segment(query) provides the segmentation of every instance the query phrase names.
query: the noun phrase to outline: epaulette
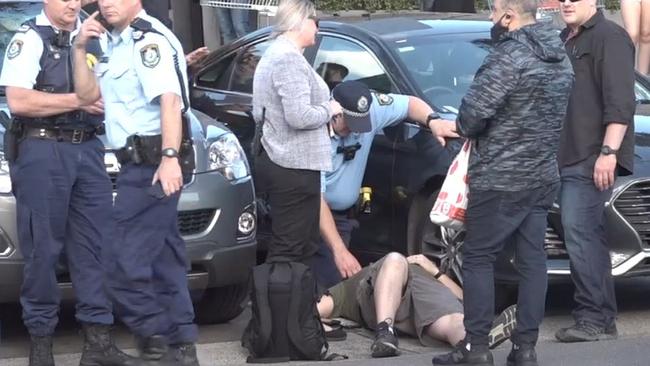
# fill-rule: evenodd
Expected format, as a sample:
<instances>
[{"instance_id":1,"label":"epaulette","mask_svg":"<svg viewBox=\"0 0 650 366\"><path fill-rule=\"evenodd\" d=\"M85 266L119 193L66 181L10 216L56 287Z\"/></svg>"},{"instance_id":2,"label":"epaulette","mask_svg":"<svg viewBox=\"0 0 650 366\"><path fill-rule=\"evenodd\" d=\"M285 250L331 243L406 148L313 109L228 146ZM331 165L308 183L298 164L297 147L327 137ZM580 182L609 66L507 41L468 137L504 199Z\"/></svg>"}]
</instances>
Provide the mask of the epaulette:
<instances>
[{"instance_id":1,"label":"epaulette","mask_svg":"<svg viewBox=\"0 0 650 366\"><path fill-rule=\"evenodd\" d=\"M25 33L31 29L30 25L25 23L26 24L22 24L16 31L18 33Z\"/></svg>"},{"instance_id":2,"label":"epaulette","mask_svg":"<svg viewBox=\"0 0 650 366\"><path fill-rule=\"evenodd\" d=\"M134 29L133 34L133 38L136 42L142 39L147 32L155 31L151 23L150 22L140 18L135 18L130 25Z\"/></svg>"}]
</instances>

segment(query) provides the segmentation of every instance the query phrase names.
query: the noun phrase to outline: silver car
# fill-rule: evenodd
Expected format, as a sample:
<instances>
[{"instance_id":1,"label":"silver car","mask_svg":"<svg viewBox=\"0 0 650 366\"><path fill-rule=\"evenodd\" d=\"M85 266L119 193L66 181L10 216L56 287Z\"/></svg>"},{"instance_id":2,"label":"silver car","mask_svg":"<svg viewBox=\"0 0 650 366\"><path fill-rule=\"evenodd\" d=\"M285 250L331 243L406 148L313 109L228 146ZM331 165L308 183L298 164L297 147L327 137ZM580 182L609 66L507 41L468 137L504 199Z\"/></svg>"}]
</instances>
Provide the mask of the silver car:
<instances>
[{"instance_id":1,"label":"silver car","mask_svg":"<svg viewBox=\"0 0 650 366\"><path fill-rule=\"evenodd\" d=\"M189 113L196 160L196 168L180 197L178 217L179 228L187 244L188 257L191 263L188 267L188 282L196 303L198 322L211 323L228 321L241 313L243 300L246 296L249 269L256 263L256 214L254 190L248 162L236 137L226 127L200 112L191 109ZM8 164L0 150L0 303L18 301L22 279L23 263L17 240L15 202L11 189ZM0 0L0 54L4 55L7 46L15 30L26 20L38 14L42 7L42 2L34 0ZM64 298L72 298L74 294L63 257L56 275ZM105 158L107 170L112 179L116 178L120 168L114 155L109 150ZM9 115L4 88L0 87L0 114ZM0 145L5 129L0 126Z\"/></svg>"}]
</instances>

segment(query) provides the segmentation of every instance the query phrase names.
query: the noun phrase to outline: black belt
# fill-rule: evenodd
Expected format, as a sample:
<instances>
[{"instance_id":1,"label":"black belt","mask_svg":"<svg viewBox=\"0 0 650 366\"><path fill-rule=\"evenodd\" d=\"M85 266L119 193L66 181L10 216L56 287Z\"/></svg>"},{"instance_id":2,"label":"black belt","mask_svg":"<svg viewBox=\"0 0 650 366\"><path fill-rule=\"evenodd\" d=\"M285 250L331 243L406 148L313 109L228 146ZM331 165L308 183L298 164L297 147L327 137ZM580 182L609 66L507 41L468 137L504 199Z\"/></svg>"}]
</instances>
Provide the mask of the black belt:
<instances>
[{"instance_id":1,"label":"black belt","mask_svg":"<svg viewBox=\"0 0 650 366\"><path fill-rule=\"evenodd\" d=\"M69 142L73 144L79 144L94 139L98 134L96 128L90 129L60 129L56 128L54 129L30 127L24 126L21 134L23 138L32 137L36 138L54 140L60 142Z\"/></svg>"}]
</instances>

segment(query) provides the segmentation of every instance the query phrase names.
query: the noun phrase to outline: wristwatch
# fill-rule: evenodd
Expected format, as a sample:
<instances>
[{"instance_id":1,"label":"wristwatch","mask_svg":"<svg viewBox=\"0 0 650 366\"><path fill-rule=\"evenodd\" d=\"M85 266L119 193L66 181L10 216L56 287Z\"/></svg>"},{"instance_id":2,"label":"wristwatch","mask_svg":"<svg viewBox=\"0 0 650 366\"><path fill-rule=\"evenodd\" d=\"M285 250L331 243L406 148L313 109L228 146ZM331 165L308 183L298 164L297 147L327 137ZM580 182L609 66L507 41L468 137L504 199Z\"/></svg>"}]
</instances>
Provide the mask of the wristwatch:
<instances>
[{"instance_id":1,"label":"wristwatch","mask_svg":"<svg viewBox=\"0 0 650 366\"><path fill-rule=\"evenodd\" d=\"M613 149L607 145L603 145L601 148L600 153L603 155L617 155L615 154L619 151L614 149Z\"/></svg>"},{"instance_id":2,"label":"wristwatch","mask_svg":"<svg viewBox=\"0 0 650 366\"><path fill-rule=\"evenodd\" d=\"M172 148L166 148L161 151L163 157L176 158L180 157L179 156L178 152L176 149Z\"/></svg>"},{"instance_id":3,"label":"wristwatch","mask_svg":"<svg viewBox=\"0 0 650 366\"><path fill-rule=\"evenodd\" d=\"M440 119L441 118L440 115L435 112L433 112L427 116L426 123L427 127L429 126L429 122L432 120Z\"/></svg>"}]
</instances>

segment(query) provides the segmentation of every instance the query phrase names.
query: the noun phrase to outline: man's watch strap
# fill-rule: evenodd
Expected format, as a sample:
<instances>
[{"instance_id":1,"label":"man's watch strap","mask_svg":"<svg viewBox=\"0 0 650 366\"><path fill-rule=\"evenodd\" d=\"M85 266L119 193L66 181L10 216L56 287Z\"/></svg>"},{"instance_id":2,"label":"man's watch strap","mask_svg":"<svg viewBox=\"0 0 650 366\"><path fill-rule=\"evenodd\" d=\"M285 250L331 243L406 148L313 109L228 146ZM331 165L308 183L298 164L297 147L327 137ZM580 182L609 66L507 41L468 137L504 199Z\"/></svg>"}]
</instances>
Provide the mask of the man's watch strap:
<instances>
[{"instance_id":1,"label":"man's watch strap","mask_svg":"<svg viewBox=\"0 0 650 366\"><path fill-rule=\"evenodd\" d=\"M163 157L178 158L179 156L178 152L176 149L172 148L164 148L161 153Z\"/></svg>"},{"instance_id":2,"label":"man's watch strap","mask_svg":"<svg viewBox=\"0 0 650 366\"><path fill-rule=\"evenodd\" d=\"M428 115L426 121L426 125L428 126L430 121L432 120L441 119L440 115L435 112L432 112L432 113Z\"/></svg>"},{"instance_id":3,"label":"man's watch strap","mask_svg":"<svg viewBox=\"0 0 650 366\"><path fill-rule=\"evenodd\" d=\"M601 148L600 153L603 155L616 155L618 151L619 150L613 149L607 145L603 145Z\"/></svg>"}]
</instances>

